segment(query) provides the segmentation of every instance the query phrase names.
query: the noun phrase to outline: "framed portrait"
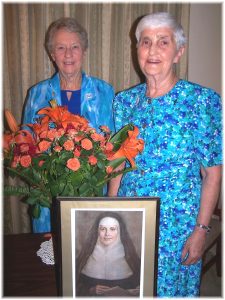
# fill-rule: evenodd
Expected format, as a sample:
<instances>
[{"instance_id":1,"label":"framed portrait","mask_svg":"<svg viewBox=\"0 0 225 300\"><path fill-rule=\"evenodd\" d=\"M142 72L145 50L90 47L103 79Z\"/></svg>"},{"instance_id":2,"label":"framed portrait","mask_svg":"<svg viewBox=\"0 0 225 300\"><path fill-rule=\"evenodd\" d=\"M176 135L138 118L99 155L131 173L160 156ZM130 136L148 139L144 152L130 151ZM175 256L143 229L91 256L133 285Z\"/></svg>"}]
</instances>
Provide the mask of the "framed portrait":
<instances>
[{"instance_id":1,"label":"framed portrait","mask_svg":"<svg viewBox=\"0 0 225 300\"><path fill-rule=\"evenodd\" d=\"M58 283L58 290L59 296L76 298L81 297L99 296L104 297L110 296L119 297L151 297L156 296L157 272L158 242L159 211L160 199L157 197L96 197L92 198L70 197L58 197L56 200L56 215L54 219L56 226L56 264Z\"/></svg>"}]
</instances>

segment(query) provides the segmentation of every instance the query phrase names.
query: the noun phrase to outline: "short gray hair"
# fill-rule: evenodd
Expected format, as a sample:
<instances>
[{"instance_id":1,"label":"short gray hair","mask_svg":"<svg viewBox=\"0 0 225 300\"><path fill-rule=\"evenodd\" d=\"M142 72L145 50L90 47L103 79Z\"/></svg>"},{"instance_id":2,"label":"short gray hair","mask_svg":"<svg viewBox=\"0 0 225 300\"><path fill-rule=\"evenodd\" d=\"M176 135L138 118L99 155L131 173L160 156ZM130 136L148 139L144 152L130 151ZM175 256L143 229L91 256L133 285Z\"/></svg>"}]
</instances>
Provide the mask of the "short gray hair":
<instances>
[{"instance_id":1,"label":"short gray hair","mask_svg":"<svg viewBox=\"0 0 225 300\"><path fill-rule=\"evenodd\" d=\"M156 13L152 13L145 16L140 20L137 26L135 34L136 37L138 42L140 41L140 37L143 30L149 28L169 27L173 31L175 40L176 41L177 49L179 49L186 44L187 39L186 38L182 26L177 22L173 16L166 12L158 12Z\"/></svg>"},{"instance_id":2,"label":"short gray hair","mask_svg":"<svg viewBox=\"0 0 225 300\"><path fill-rule=\"evenodd\" d=\"M88 48L88 42L87 31L73 18L67 17L63 17L59 19L50 24L46 33L45 40L45 46L48 52L51 53L53 49L53 39L56 32L61 29L65 29L66 31L75 33L79 34L81 42L81 45L84 51Z\"/></svg>"}]
</instances>

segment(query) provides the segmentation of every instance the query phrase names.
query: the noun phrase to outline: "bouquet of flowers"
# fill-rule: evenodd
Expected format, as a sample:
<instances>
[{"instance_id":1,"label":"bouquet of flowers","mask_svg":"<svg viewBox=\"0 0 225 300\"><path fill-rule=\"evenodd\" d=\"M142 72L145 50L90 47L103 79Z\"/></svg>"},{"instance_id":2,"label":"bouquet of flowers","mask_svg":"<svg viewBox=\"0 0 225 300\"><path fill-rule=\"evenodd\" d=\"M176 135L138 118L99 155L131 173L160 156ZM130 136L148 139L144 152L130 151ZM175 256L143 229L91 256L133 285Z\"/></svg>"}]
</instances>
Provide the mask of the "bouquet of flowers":
<instances>
[{"instance_id":1,"label":"bouquet of flowers","mask_svg":"<svg viewBox=\"0 0 225 300\"><path fill-rule=\"evenodd\" d=\"M88 121L84 118L80 116L71 114L64 106L58 106L53 102L51 107L42 108L38 113L40 117L38 122L34 124L25 124L19 127L10 111L5 109L5 115L10 131L4 133L4 170L6 176L19 177L25 183L20 186L4 185L4 194L21 196L25 197L25 202L32 207L32 214L34 218L38 218L40 214L40 206L50 208L54 198L58 196L71 196L88 197L103 196L103 186L110 180L120 174L128 172L136 168L134 159L138 153L142 151L144 146L143 140L137 138L139 132L137 127L129 124L113 135L106 126L101 126L101 132L99 133L93 128L89 126ZM118 171L118 167L127 159L131 166Z\"/></svg>"}]
</instances>

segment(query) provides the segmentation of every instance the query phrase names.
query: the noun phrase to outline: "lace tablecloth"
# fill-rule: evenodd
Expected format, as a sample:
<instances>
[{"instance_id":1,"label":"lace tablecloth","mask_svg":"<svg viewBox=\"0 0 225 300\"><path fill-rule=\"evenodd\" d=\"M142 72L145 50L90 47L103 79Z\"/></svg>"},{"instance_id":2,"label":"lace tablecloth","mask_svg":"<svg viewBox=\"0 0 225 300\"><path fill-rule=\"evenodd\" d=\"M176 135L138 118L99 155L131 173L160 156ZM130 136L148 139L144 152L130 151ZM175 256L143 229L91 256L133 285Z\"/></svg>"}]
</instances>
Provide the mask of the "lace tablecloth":
<instances>
[{"instance_id":1,"label":"lace tablecloth","mask_svg":"<svg viewBox=\"0 0 225 300\"><path fill-rule=\"evenodd\" d=\"M37 256L39 256L41 258L42 262L48 265L54 265L55 263L54 257L53 242L51 237L50 240L46 241L42 243L41 242L40 248L37 252Z\"/></svg>"}]
</instances>

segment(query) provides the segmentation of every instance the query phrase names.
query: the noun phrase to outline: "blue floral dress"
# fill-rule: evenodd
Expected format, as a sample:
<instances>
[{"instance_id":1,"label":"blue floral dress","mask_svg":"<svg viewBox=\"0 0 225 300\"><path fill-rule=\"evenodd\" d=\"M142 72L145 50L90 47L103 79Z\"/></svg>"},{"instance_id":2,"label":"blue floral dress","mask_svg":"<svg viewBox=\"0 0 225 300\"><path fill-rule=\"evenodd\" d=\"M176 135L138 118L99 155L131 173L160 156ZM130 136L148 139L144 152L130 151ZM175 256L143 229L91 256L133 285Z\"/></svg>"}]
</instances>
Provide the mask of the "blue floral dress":
<instances>
[{"instance_id":1,"label":"blue floral dress","mask_svg":"<svg viewBox=\"0 0 225 300\"><path fill-rule=\"evenodd\" d=\"M207 167L222 164L221 119L221 109L220 96L212 90L184 80L179 80L173 88L165 95L157 98L151 99L146 96L146 84L142 84L118 94L114 101L114 108L116 131L128 123L132 123L138 127L140 132L139 137L145 141L145 147L143 153L136 158L137 170L128 173L123 177L119 191L119 196L160 196L160 221L159 238L157 294L161 297L191 297L199 295L201 261L194 265L188 266L181 265L181 255L182 249L188 237L192 232L195 225L200 206L201 183L200 170L201 165Z\"/></svg>"}]
</instances>

